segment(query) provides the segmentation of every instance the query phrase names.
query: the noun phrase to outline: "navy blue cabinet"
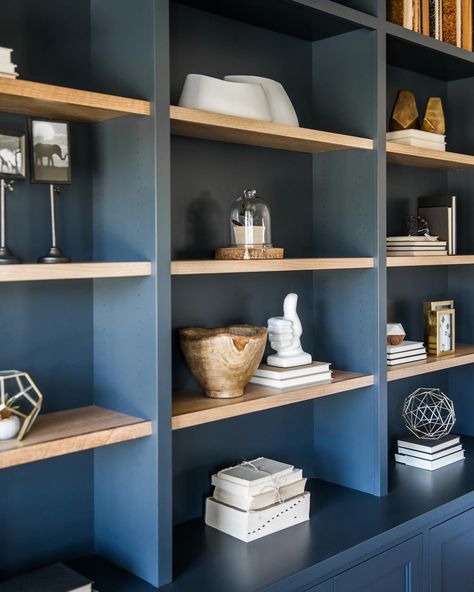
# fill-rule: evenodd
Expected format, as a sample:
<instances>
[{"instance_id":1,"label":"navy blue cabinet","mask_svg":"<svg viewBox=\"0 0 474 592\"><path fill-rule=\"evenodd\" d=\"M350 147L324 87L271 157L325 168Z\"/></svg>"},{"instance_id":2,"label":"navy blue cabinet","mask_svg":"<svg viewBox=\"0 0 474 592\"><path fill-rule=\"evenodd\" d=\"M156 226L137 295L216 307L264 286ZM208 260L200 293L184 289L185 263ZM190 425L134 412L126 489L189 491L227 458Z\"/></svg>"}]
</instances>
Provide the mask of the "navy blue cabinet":
<instances>
[{"instance_id":1,"label":"navy blue cabinet","mask_svg":"<svg viewBox=\"0 0 474 592\"><path fill-rule=\"evenodd\" d=\"M449 592L474 591L474 509L471 509L430 530L431 582L431 592Z\"/></svg>"},{"instance_id":2,"label":"navy blue cabinet","mask_svg":"<svg viewBox=\"0 0 474 592\"><path fill-rule=\"evenodd\" d=\"M393 548L341 574L334 579L334 592L422 592L422 539L420 535Z\"/></svg>"},{"instance_id":3,"label":"navy blue cabinet","mask_svg":"<svg viewBox=\"0 0 474 592\"><path fill-rule=\"evenodd\" d=\"M307 592L333 592L334 588L334 580L332 579L313 587Z\"/></svg>"}]
</instances>

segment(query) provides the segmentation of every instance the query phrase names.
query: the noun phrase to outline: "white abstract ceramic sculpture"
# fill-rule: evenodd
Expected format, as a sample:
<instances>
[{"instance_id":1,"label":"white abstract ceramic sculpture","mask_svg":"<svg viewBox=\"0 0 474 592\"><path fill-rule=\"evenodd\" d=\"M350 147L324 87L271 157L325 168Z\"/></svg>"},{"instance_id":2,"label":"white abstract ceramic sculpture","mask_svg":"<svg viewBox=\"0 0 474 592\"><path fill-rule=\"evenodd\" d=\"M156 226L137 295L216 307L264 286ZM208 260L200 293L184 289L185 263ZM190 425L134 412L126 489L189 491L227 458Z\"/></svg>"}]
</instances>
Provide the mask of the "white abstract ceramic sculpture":
<instances>
[{"instance_id":1,"label":"white abstract ceramic sculpture","mask_svg":"<svg viewBox=\"0 0 474 592\"><path fill-rule=\"evenodd\" d=\"M262 84L233 82L198 74L188 74L185 81L179 102L179 106L235 116L266 121L272 121L271 113Z\"/></svg>"},{"instance_id":2,"label":"white abstract ceramic sculpture","mask_svg":"<svg viewBox=\"0 0 474 592\"><path fill-rule=\"evenodd\" d=\"M227 75L224 80L237 83L248 83L259 84L263 87L270 111L272 122L285 125L294 126L299 126L298 118L291 101L282 84L271 79L257 76L235 75Z\"/></svg>"},{"instance_id":3,"label":"white abstract ceramic sculpture","mask_svg":"<svg viewBox=\"0 0 474 592\"><path fill-rule=\"evenodd\" d=\"M270 345L277 353L267 357L267 365L287 368L300 366L313 363L311 354L304 352L301 345L302 326L297 313L297 307L298 295L294 293L289 293L284 300L284 317L273 317L268 320L268 329Z\"/></svg>"}]
</instances>

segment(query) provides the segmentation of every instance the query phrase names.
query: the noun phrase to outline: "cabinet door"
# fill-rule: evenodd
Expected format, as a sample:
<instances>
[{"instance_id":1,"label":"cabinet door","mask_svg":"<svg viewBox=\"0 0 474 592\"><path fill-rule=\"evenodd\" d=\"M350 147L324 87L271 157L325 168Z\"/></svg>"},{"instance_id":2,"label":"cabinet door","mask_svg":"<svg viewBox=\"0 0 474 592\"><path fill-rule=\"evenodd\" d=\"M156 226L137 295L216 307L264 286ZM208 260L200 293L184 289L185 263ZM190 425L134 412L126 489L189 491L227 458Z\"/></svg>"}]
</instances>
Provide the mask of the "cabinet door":
<instances>
[{"instance_id":1,"label":"cabinet door","mask_svg":"<svg viewBox=\"0 0 474 592\"><path fill-rule=\"evenodd\" d=\"M431 580L431 592L457 592L474 590L474 508L430 530Z\"/></svg>"},{"instance_id":2,"label":"cabinet door","mask_svg":"<svg viewBox=\"0 0 474 592\"><path fill-rule=\"evenodd\" d=\"M420 535L385 552L343 573L335 578L334 592L422 592L422 539Z\"/></svg>"}]
</instances>

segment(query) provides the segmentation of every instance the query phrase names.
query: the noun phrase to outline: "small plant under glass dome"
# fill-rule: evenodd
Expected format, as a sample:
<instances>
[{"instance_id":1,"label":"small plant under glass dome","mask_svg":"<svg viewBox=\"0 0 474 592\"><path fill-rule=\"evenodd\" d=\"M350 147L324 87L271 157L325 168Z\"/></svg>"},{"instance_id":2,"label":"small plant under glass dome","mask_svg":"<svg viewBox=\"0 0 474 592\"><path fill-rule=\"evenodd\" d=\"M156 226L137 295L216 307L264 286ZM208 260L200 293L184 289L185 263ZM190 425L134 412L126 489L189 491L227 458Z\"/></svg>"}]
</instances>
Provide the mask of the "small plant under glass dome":
<instances>
[{"instance_id":1,"label":"small plant under glass dome","mask_svg":"<svg viewBox=\"0 0 474 592\"><path fill-rule=\"evenodd\" d=\"M267 202L256 194L256 189L246 189L240 197L235 200L231 208L229 217L230 247L216 250L216 259L273 259L283 257L283 249L273 247L271 236L271 221L270 208Z\"/></svg>"}]
</instances>

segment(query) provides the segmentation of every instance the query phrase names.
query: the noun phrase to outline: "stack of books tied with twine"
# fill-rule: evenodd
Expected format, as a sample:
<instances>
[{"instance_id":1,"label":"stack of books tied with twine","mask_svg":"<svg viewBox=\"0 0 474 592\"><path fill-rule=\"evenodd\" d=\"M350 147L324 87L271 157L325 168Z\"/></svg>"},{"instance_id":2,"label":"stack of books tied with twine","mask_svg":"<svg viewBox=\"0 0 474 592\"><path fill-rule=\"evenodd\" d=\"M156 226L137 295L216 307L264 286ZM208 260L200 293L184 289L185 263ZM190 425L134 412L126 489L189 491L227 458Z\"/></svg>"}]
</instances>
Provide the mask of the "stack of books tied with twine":
<instances>
[{"instance_id":1,"label":"stack of books tied with twine","mask_svg":"<svg viewBox=\"0 0 474 592\"><path fill-rule=\"evenodd\" d=\"M9 48L0 47L0 77L6 78L15 79L20 75L16 71L17 65L12 62L12 54L13 50Z\"/></svg>"},{"instance_id":2,"label":"stack of books tied with twine","mask_svg":"<svg viewBox=\"0 0 474 592\"><path fill-rule=\"evenodd\" d=\"M303 476L302 470L291 465L266 458L260 457L251 461L245 461L240 464L220 471L212 476L213 496L206 500L206 524L245 542L249 542L308 520L310 507L310 493L305 491L306 480Z\"/></svg>"},{"instance_id":3,"label":"stack of books tied with twine","mask_svg":"<svg viewBox=\"0 0 474 592\"><path fill-rule=\"evenodd\" d=\"M393 23L422 34L472 52L473 22L472 0L387 0L387 19Z\"/></svg>"},{"instance_id":4,"label":"stack of books tied with twine","mask_svg":"<svg viewBox=\"0 0 474 592\"><path fill-rule=\"evenodd\" d=\"M438 240L438 237L414 236L394 236L392 237L387 237L387 257L399 256L403 257L412 256L436 256L448 254L447 245L447 241Z\"/></svg>"},{"instance_id":5,"label":"stack of books tied with twine","mask_svg":"<svg viewBox=\"0 0 474 592\"><path fill-rule=\"evenodd\" d=\"M416 437L409 437L402 440L398 440L398 452L394 454L396 462L431 471L438 469L461 460L465 458L465 453L460 442L459 436L453 435L449 435L439 439L421 440Z\"/></svg>"}]
</instances>

